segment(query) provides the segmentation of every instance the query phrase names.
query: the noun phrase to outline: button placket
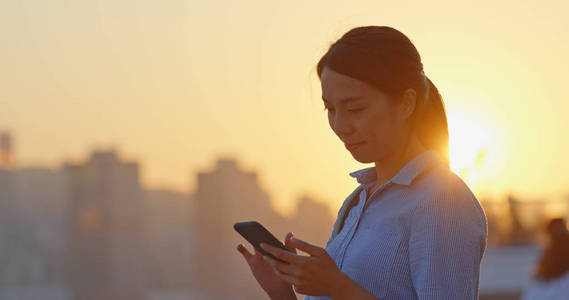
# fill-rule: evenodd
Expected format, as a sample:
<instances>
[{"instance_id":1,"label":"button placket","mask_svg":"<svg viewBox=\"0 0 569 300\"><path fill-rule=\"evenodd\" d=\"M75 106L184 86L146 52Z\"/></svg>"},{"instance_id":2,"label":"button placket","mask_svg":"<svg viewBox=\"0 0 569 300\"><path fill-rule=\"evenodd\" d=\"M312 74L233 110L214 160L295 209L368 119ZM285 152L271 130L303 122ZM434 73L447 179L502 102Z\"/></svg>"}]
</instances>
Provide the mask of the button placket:
<instances>
[{"instance_id":1,"label":"button placket","mask_svg":"<svg viewBox=\"0 0 569 300\"><path fill-rule=\"evenodd\" d=\"M350 214L354 212L358 214L354 215L355 220L351 220L349 223L349 229L346 233L346 235L343 240L341 249L340 254L340 261L339 265L341 269L345 255L345 252L355 232L360 219L363 208L365 204L365 199L367 196L367 190L364 189L359 196L360 198L358 204L352 208Z\"/></svg>"},{"instance_id":2,"label":"button placket","mask_svg":"<svg viewBox=\"0 0 569 300\"><path fill-rule=\"evenodd\" d=\"M355 212L354 206L348 213L348 215L345 220L343 228L338 234L336 238L335 245L332 250L334 254L334 257L338 257L338 266L341 267L342 257L342 251L344 250L344 246L346 242L346 239L350 236L350 232L352 228L354 216L353 215Z\"/></svg>"},{"instance_id":3,"label":"button placket","mask_svg":"<svg viewBox=\"0 0 569 300\"><path fill-rule=\"evenodd\" d=\"M357 209L358 215L357 213L357 218L356 222L352 222L349 232L344 239L344 240L349 237L348 242L345 243L341 249L340 261L339 265L340 269L344 260L346 250L351 242L360 223L361 218L365 209L372 200L371 200L376 194L379 195L392 181L388 181L380 186L370 197L367 197L367 191L365 188L360 195L360 200L357 206L351 209ZM364 201L362 201L362 196L363 198Z\"/></svg>"}]
</instances>

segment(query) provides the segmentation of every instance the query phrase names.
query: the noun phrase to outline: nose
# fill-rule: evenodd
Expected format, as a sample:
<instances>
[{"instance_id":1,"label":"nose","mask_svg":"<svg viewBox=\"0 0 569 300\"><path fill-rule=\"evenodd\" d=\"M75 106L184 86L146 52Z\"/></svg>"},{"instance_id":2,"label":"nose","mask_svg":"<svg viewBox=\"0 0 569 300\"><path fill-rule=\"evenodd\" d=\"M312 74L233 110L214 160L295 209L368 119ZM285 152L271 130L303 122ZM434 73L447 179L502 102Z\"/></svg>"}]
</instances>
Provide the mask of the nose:
<instances>
[{"instance_id":1,"label":"nose","mask_svg":"<svg viewBox=\"0 0 569 300\"><path fill-rule=\"evenodd\" d=\"M334 131L338 136L342 138L343 137L349 135L353 133L354 129L353 125L349 117L342 113L338 112L333 116L332 120L331 118L332 123L331 125Z\"/></svg>"}]
</instances>

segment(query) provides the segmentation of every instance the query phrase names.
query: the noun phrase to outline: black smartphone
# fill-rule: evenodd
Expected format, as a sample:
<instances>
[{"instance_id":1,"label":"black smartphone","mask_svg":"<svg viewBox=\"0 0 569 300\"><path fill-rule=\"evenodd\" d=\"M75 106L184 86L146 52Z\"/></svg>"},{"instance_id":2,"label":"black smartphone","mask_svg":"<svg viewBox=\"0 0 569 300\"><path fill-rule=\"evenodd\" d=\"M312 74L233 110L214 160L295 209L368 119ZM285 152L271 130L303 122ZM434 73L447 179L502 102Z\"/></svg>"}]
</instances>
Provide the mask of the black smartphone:
<instances>
[{"instance_id":1,"label":"black smartphone","mask_svg":"<svg viewBox=\"0 0 569 300\"><path fill-rule=\"evenodd\" d=\"M263 226L259 223L255 221L250 221L248 222L239 222L234 224L234 229L248 241L260 252L264 255L269 256L279 261L284 262L270 254L260 247L260 243L262 242L273 246L282 249L292 252L292 251L285 247L283 243L279 240L272 234Z\"/></svg>"}]
</instances>

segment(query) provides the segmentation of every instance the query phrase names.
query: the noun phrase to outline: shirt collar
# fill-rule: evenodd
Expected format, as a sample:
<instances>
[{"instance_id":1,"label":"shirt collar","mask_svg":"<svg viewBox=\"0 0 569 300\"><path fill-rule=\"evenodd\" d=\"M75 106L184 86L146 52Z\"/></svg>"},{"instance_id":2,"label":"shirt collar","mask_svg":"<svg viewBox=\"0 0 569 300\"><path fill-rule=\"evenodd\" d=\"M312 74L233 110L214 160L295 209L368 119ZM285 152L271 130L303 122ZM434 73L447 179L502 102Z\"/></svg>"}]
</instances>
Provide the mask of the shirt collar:
<instances>
[{"instance_id":1,"label":"shirt collar","mask_svg":"<svg viewBox=\"0 0 569 300\"><path fill-rule=\"evenodd\" d=\"M427 150L417 155L411 160L394 175L390 181L397 184L404 185L408 185L418 176L425 171L439 164L443 161L437 151L430 149L432 150ZM350 176L356 178L357 182L365 185L373 183L377 179L377 175L375 171L375 166L372 166L349 173Z\"/></svg>"}]
</instances>

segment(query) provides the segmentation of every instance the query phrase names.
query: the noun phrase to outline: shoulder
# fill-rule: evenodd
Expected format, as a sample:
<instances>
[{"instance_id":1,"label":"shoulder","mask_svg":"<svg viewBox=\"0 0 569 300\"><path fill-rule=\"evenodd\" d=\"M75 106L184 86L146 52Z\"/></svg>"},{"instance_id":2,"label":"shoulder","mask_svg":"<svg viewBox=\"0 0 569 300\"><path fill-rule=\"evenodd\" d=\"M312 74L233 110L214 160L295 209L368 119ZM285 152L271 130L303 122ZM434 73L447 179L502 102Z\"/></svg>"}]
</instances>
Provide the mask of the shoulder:
<instances>
[{"instance_id":1,"label":"shoulder","mask_svg":"<svg viewBox=\"0 0 569 300\"><path fill-rule=\"evenodd\" d=\"M416 180L413 184L414 188L419 190L426 196L449 195L449 194L466 199L476 199L476 198L466 183L457 175L451 170L442 165L440 165L428 171Z\"/></svg>"},{"instance_id":2,"label":"shoulder","mask_svg":"<svg viewBox=\"0 0 569 300\"><path fill-rule=\"evenodd\" d=\"M477 224L486 232L487 223L485 213L480 203L474 194L465 182L456 174L446 167L441 165L432 169L412 183L412 187L417 199L413 209L416 214L426 214L435 217L439 217L443 216L447 219L455 219L465 221L469 220Z\"/></svg>"}]
</instances>

